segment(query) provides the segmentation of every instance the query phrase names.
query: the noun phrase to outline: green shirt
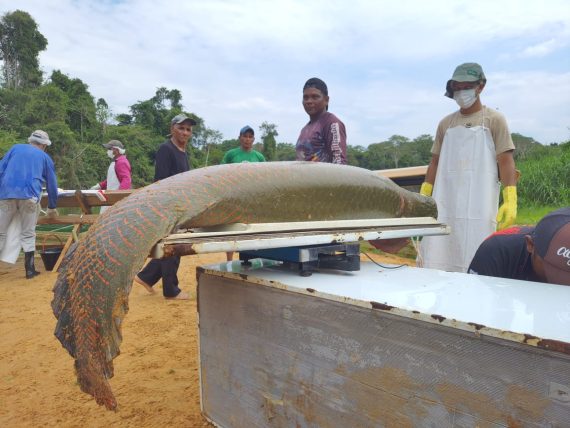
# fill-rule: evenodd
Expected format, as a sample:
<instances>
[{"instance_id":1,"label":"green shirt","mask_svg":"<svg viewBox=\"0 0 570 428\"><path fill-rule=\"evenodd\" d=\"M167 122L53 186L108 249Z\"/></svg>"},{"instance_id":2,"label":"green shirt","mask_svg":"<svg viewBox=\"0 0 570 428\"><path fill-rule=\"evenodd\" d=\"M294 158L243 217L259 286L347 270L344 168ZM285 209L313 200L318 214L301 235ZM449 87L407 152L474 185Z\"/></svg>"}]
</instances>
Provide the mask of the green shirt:
<instances>
[{"instance_id":1,"label":"green shirt","mask_svg":"<svg viewBox=\"0 0 570 428\"><path fill-rule=\"evenodd\" d=\"M264 156L259 152L255 150L247 151L242 150L239 146L238 148L232 149L225 153L221 163L224 164L234 163L251 162L265 162Z\"/></svg>"}]
</instances>

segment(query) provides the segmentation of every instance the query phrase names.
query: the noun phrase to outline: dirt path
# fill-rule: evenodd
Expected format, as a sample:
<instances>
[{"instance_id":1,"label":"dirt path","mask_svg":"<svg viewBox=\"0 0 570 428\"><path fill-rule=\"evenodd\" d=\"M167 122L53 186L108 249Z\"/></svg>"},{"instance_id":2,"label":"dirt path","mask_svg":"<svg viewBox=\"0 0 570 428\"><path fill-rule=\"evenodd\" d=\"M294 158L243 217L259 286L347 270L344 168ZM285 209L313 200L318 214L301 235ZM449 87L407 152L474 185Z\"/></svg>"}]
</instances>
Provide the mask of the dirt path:
<instances>
[{"instance_id":1,"label":"dirt path","mask_svg":"<svg viewBox=\"0 0 570 428\"><path fill-rule=\"evenodd\" d=\"M21 260L14 266L0 262L0 391L0 427L111 427L196 427L211 426L200 414L195 286L195 266L225 261L225 253L183 257L180 272L182 288L192 293L192 301L165 301L160 292L151 296L136 283L130 296L130 310L124 322L121 355L115 359L115 377L110 381L120 407L117 412L110 412L97 405L91 397L81 392L75 380L73 361L54 336L55 319L51 311L52 289L57 274L44 271L40 258L35 262L43 273L30 281L25 279ZM393 263L410 262L393 256L373 257L378 260Z\"/></svg>"}]
</instances>

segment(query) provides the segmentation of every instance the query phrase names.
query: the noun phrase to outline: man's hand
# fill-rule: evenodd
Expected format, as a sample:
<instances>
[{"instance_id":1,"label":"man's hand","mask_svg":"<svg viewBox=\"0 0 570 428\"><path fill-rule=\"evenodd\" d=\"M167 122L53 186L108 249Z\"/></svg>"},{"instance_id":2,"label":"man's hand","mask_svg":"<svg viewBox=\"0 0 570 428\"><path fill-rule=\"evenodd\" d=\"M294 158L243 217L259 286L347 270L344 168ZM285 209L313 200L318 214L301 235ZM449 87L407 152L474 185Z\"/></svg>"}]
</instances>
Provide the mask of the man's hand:
<instances>
[{"instance_id":1,"label":"man's hand","mask_svg":"<svg viewBox=\"0 0 570 428\"><path fill-rule=\"evenodd\" d=\"M46 216L51 218L56 217L59 215L59 214L56 208L48 208L46 212Z\"/></svg>"},{"instance_id":2,"label":"man's hand","mask_svg":"<svg viewBox=\"0 0 570 428\"><path fill-rule=\"evenodd\" d=\"M510 226L515 222L517 214L517 197L516 186L508 186L504 188L502 193L503 197L503 203L499 209L496 219L498 223L498 230L504 229Z\"/></svg>"},{"instance_id":3,"label":"man's hand","mask_svg":"<svg viewBox=\"0 0 570 428\"><path fill-rule=\"evenodd\" d=\"M99 183L97 183L97 184L91 187L90 186L90 190L101 190L101 187Z\"/></svg>"},{"instance_id":4,"label":"man's hand","mask_svg":"<svg viewBox=\"0 0 570 428\"><path fill-rule=\"evenodd\" d=\"M420 189L420 194L422 195L431 197L433 192L433 186L431 183L427 182L423 182Z\"/></svg>"},{"instance_id":5,"label":"man's hand","mask_svg":"<svg viewBox=\"0 0 570 428\"><path fill-rule=\"evenodd\" d=\"M411 241L407 238L394 238L390 239L386 239L370 240L369 243L377 249L391 254L395 254L409 243Z\"/></svg>"}]
</instances>

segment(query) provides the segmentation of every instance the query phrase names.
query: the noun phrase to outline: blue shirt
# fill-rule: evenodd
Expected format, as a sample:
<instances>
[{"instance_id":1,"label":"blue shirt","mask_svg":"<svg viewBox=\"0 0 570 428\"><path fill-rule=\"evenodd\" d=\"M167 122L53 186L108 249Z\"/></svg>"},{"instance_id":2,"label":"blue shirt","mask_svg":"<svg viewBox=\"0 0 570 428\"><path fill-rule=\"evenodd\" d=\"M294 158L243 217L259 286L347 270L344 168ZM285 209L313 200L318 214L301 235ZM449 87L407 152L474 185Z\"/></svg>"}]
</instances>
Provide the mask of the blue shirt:
<instances>
[{"instance_id":1,"label":"blue shirt","mask_svg":"<svg viewBox=\"0 0 570 428\"><path fill-rule=\"evenodd\" d=\"M26 199L37 198L38 202L41 199L42 187L45 183L48 194L48 208L55 208L57 204L57 181L54 163L48 154L30 144L16 144L9 150L0 162L0 200L9 199Z\"/></svg>"}]
</instances>

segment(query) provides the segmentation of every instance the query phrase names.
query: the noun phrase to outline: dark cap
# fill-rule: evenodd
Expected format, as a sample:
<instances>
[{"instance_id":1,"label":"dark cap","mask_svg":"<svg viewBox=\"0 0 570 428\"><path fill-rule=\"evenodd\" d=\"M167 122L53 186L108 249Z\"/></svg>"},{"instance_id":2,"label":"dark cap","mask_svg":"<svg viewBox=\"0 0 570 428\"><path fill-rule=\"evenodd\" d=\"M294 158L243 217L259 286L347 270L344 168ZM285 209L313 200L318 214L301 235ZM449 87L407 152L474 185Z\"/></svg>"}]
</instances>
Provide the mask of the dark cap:
<instances>
[{"instance_id":1,"label":"dark cap","mask_svg":"<svg viewBox=\"0 0 570 428\"><path fill-rule=\"evenodd\" d=\"M104 148L109 149L115 148L124 149L124 145L118 140L110 140L108 143L102 144Z\"/></svg>"},{"instance_id":2,"label":"dark cap","mask_svg":"<svg viewBox=\"0 0 570 428\"><path fill-rule=\"evenodd\" d=\"M248 132L252 132L250 133L255 134L253 128L248 125L247 125L240 129L240 136Z\"/></svg>"},{"instance_id":3,"label":"dark cap","mask_svg":"<svg viewBox=\"0 0 570 428\"><path fill-rule=\"evenodd\" d=\"M444 95L450 98L453 98L453 91L451 85L453 81L460 82L480 82L478 81L486 82L486 78L481 66L476 63L465 63L456 67L456 68L450 80L447 81L446 87L446 91Z\"/></svg>"},{"instance_id":4,"label":"dark cap","mask_svg":"<svg viewBox=\"0 0 570 428\"><path fill-rule=\"evenodd\" d=\"M307 80L303 87L303 91L306 89L310 88L314 88L319 90L324 94L322 95L328 96L328 89L326 83L322 80L318 78L314 77Z\"/></svg>"},{"instance_id":5,"label":"dark cap","mask_svg":"<svg viewBox=\"0 0 570 428\"><path fill-rule=\"evenodd\" d=\"M171 125L178 124L180 124L186 121L190 122L192 126L193 126L197 124L195 120L189 117L184 114L178 114L180 115L176 115L171 121Z\"/></svg>"},{"instance_id":6,"label":"dark cap","mask_svg":"<svg viewBox=\"0 0 570 428\"><path fill-rule=\"evenodd\" d=\"M549 283L557 284L570 285L570 207L566 207L550 213L543 217L536 226L533 235L535 249L539 256L543 259L546 278Z\"/></svg>"}]
</instances>

